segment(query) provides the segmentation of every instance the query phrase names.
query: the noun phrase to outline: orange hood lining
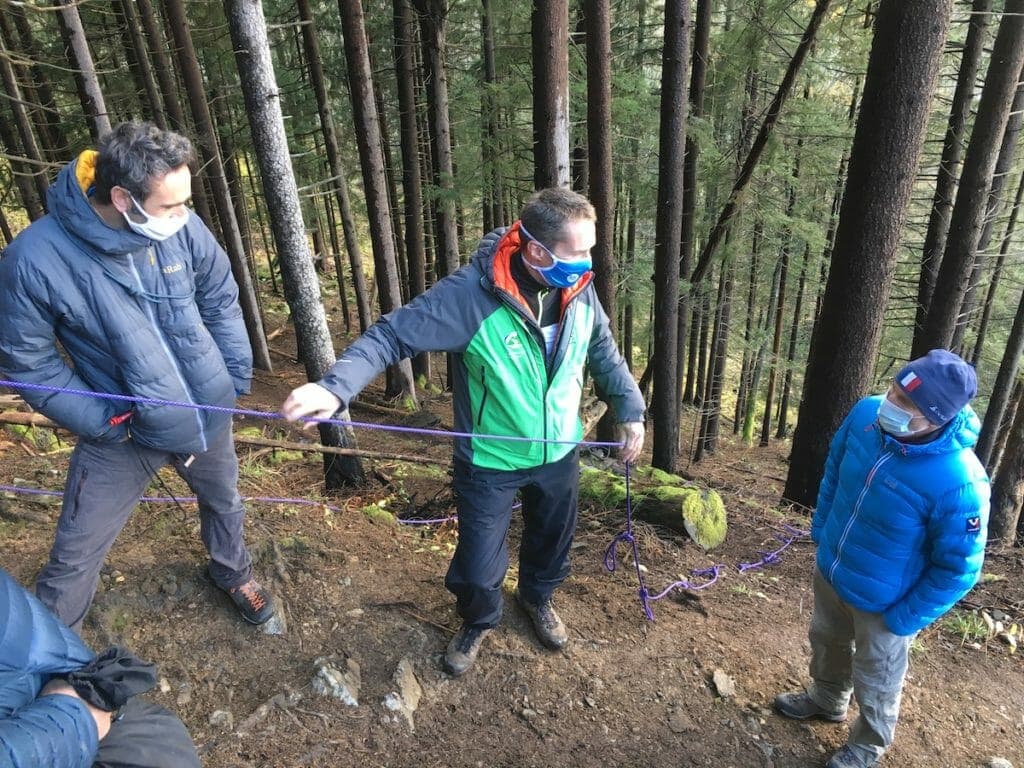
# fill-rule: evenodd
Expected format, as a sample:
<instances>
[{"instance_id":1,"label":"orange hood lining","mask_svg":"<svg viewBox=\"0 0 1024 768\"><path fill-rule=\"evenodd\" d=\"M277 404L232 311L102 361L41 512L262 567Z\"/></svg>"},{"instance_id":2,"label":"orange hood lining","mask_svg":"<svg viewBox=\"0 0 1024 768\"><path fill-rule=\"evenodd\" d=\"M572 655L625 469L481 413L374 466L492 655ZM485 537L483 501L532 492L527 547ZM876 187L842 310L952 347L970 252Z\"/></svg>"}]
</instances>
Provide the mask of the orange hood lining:
<instances>
[{"instance_id":1,"label":"orange hood lining","mask_svg":"<svg viewBox=\"0 0 1024 768\"><path fill-rule=\"evenodd\" d=\"M511 262L513 255L519 252L525 243L525 239L520 231L520 220L516 220L499 241L494 254L492 268L492 279L495 285L511 295L523 306L532 311L522 295L511 273ZM592 279L592 272L586 272L571 288L561 289L560 303L562 313L575 296L582 292Z\"/></svg>"}]
</instances>

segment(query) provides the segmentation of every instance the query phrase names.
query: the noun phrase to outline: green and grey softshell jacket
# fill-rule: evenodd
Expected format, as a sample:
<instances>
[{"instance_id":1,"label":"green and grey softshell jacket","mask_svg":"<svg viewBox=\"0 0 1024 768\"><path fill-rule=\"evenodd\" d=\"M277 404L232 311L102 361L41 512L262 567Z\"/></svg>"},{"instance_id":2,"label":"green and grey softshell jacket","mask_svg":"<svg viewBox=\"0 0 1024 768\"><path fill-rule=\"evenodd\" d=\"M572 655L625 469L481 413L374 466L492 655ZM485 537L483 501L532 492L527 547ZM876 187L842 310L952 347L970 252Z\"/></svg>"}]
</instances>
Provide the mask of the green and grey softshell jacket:
<instances>
[{"instance_id":1,"label":"green and grey softshell jacket","mask_svg":"<svg viewBox=\"0 0 1024 768\"><path fill-rule=\"evenodd\" d=\"M455 439L455 458L483 468L505 470L525 469L561 459L573 449L573 442L553 443L488 439L485 435L517 436L537 440L578 441L583 437L580 410L585 364L608 398L620 423L643 421L643 398L611 336L608 319L600 304L588 273L571 289L562 289L560 326L550 367L545 364L544 343L534 314L528 309L510 273L510 261L521 248L518 222L507 230L499 229L484 237L469 264L442 280L408 304L382 317L349 347L319 383L347 403L388 366L427 350L453 353L454 429L475 436Z\"/></svg>"}]
</instances>

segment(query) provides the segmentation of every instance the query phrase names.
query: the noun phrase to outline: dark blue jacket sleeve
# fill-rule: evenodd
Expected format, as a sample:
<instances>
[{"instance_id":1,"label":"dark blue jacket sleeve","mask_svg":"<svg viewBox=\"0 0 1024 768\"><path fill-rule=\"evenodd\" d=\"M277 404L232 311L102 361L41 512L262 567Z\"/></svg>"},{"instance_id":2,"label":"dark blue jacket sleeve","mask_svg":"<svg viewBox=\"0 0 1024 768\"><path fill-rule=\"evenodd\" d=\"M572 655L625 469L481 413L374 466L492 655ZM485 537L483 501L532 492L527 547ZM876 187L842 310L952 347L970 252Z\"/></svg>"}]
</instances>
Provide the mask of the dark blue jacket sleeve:
<instances>
[{"instance_id":1,"label":"dark blue jacket sleeve","mask_svg":"<svg viewBox=\"0 0 1024 768\"><path fill-rule=\"evenodd\" d=\"M11 247L0 263L0 372L16 382L88 391L93 390L64 360L58 352L55 330L57 321L47 297L48 287L45 276L39 274L26 262L17 258ZM128 409L127 405L93 397L59 392L25 390L18 391L33 408L78 435L90 440L117 442L127 437L126 425L110 426L109 418Z\"/></svg>"},{"instance_id":2,"label":"dark blue jacket sleeve","mask_svg":"<svg viewBox=\"0 0 1024 768\"><path fill-rule=\"evenodd\" d=\"M72 631L58 621L54 615L7 574L0 569L0 767L24 768L42 766L57 768L87 768L93 764L98 745L96 723L84 704L73 697L61 695L38 697L39 691L49 679L82 667L93 658L93 654Z\"/></svg>"},{"instance_id":3,"label":"dark blue jacket sleeve","mask_svg":"<svg viewBox=\"0 0 1024 768\"><path fill-rule=\"evenodd\" d=\"M245 326L239 299L239 289L231 271L228 256L199 218L193 214L190 218L189 232L196 286L196 301L204 324L212 336L225 362L228 371L233 380L236 392L240 394L249 393L251 386L253 358L251 345Z\"/></svg>"},{"instance_id":4,"label":"dark blue jacket sleeve","mask_svg":"<svg viewBox=\"0 0 1024 768\"><path fill-rule=\"evenodd\" d=\"M643 422L645 407L642 394L617 346L611 333L609 320L597 296L594 293L591 297L595 316L588 354L588 364L592 376L610 402L619 423L636 422ZM593 286L586 288L593 293Z\"/></svg>"}]
</instances>

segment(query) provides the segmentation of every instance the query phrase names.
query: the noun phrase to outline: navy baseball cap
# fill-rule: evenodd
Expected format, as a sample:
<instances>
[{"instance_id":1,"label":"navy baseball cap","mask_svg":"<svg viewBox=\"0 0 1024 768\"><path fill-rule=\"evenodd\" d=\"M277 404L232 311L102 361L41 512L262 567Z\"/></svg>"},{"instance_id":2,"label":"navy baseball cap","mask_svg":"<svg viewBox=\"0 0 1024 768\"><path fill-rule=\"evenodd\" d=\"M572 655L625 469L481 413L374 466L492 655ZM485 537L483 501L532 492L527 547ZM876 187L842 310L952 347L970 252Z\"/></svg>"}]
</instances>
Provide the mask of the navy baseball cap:
<instances>
[{"instance_id":1,"label":"navy baseball cap","mask_svg":"<svg viewBox=\"0 0 1024 768\"><path fill-rule=\"evenodd\" d=\"M911 361L896 375L895 380L900 388L914 403L931 424L940 426L949 422L977 394L977 380L974 368L957 355L945 349L934 349L924 356Z\"/></svg>"}]
</instances>

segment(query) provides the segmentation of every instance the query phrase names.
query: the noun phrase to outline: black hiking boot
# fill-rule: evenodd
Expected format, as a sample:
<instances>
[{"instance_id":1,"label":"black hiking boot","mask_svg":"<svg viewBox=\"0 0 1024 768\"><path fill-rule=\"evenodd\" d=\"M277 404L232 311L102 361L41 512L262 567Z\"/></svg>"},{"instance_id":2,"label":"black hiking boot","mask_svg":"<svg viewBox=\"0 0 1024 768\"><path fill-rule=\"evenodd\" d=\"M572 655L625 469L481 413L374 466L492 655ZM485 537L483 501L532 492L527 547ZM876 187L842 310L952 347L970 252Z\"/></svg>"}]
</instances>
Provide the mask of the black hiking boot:
<instances>
[{"instance_id":1,"label":"black hiking boot","mask_svg":"<svg viewBox=\"0 0 1024 768\"><path fill-rule=\"evenodd\" d=\"M263 625L275 615L275 607L269 592L253 579L249 581L236 587L223 589L231 598L243 619L247 622L254 625Z\"/></svg>"},{"instance_id":2,"label":"black hiking boot","mask_svg":"<svg viewBox=\"0 0 1024 768\"><path fill-rule=\"evenodd\" d=\"M491 633L492 629L470 625L463 623L460 628L447 647L444 659L444 670L454 677L460 676L470 669L475 662L484 638Z\"/></svg>"},{"instance_id":3,"label":"black hiking boot","mask_svg":"<svg viewBox=\"0 0 1024 768\"><path fill-rule=\"evenodd\" d=\"M567 644L569 639L565 625L555 611L550 598L538 604L529 603L517 589L515 595L517 601L529 618L541 643L548 648L554 650L562 650Z\"/></svg>"},{"instance_id":4,"label":"black hiking boot","mask_svg":"<svg viewBox=\"0 0 1024 768\"><path fill-rule=\"evenodd\" d=\"M805 692L782 693L776 697L773 704L776 711L787 718L799 720L818 719L833 722L842 722L846 720L847 714L846 710L834 711L827 710L821 707Z\"/></svg>"}]
</instances>

